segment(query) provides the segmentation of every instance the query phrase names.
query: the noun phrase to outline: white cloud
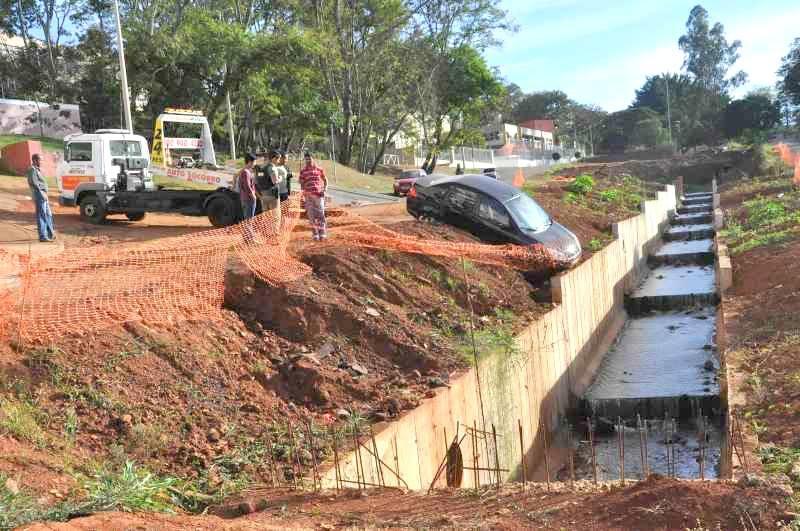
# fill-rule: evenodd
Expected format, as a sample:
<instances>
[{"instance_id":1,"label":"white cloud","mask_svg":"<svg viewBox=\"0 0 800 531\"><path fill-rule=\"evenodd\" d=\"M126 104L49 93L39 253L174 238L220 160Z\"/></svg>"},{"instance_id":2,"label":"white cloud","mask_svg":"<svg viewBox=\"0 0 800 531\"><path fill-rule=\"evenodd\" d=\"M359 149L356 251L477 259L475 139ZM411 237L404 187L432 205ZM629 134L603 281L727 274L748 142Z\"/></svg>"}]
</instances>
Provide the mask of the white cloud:
<instances>
[{"instance_id":1,"label":"white cloud","mask_svg":"<svg viewBox=\"0 0 800 531\"><path fill-rule=\"evenodd\" d=\"M781 58L787 54L793 39L800 36L800 6L779 11L760 14L756 19L738 20L725 26L725 33L730 41L737 39L741 40L740 58L734 66L734 71L743 70L749 75L748 83L736 91L735 95L740 96L753 88L765 86L774 86L777 80L776 72L780 66Z\"/></svg>"}]
</instances>

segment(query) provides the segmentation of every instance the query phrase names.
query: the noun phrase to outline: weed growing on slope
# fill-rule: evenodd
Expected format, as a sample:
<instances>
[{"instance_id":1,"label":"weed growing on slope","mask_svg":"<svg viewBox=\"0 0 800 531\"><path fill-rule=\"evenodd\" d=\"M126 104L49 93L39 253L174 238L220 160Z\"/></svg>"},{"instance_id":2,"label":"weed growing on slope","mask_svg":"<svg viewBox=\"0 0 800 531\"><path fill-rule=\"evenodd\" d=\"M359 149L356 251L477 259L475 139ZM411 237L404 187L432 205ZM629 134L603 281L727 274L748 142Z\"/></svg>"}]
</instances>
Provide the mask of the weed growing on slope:
<instances>
[{"instance_id":1,"label":"weed growing on slope","mask_svg":"<svg viewBox=\"0 0 800 531\"><path fill-rule=\"evenodd\" d=\"M169 489L176 484L177 480L169 477L160 477L150 472L145 468L136 466L132 461L127 461L119 468L102 467L92 478L85 479L83 486L87 493L89 502L94 510L101 510L105 511L118 510L129 512L139 511L174 512L174 501Z\"/></svg>"},{"instance_id":2,"label":"weed growing on slope","mask_svg":"<svg viewBox=\"0 0 800 531\"><path fill-rule=\"evenodd\" d=\"M19 440L27 441L41 448L45 446L47 441L45 433L41 425L44 418L44 413L30 401L10 398L0 399L0 428Z\"/></svg>"},{"instance_id":3,"label":"weed growing on slope","mask_svg":"<svg viewBox=\"0 0 800 531\"><path fill-rule=\"evenodd\" d=\"M51 507L43 507L31 496L22 490L13 492L7 488L6 483L8 478L0 473L0 529L13 529L37 521L65 521L74 516L87 513L86 509L72 502L63 502Z\"/></svg>"}]
</instances>

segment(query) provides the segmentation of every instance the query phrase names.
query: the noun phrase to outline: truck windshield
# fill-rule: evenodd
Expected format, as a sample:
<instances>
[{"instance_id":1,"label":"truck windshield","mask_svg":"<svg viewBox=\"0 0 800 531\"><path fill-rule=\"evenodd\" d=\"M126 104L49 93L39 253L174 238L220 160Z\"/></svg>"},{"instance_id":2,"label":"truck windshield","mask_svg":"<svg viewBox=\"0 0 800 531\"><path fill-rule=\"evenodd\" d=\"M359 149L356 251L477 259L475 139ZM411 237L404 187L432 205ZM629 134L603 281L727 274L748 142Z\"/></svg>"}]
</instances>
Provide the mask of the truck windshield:
<instances>
[{"instance_id":1,"label":"truck windshield","mask_svg":"<svg viewBox=\"0 0 800 531\"><path fill-rule=\"evenodd\" d=\"M134 156L137 157L142 155L141 145L138 141L132 140L111 140L110 145L111 157L130 157Z\"/></svg>"},{"instance_id":2,"label":"truck windshield","mask_svg":"<svg viewBox=\"0 0 800 531\"><path fill-rule=\"evenodd\" d=\"M534 232L539 232L548 228L552 223L550 216L530 197L525 194L520 194L507 201L505 204L519 228L523 230Z\"/></svg>"}]
</instances>

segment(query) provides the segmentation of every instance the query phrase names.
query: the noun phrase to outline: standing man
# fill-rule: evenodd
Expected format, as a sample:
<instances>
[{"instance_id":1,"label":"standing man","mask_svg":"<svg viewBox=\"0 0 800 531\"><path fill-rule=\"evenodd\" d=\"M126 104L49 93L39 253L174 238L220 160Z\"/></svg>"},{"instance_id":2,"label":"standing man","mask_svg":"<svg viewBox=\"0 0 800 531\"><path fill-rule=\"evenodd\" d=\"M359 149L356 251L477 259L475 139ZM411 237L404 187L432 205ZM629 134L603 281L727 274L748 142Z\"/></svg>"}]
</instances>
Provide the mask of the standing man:
<instances>
[{"instance_id":1,"label":"standing man","mask_svg":"<svg viewBox=\"0 0 800 531\"><path fill-rule=\"evenodd\" d=\"M324 205L324 197L327 187L327 180L323 169L316 165L310 153L306 152L304 156L304 167L300 170L299 180L304 196L307 214L310 223L312 227L313 238L316 242L327 238Z\"/></svg>"},{"instance_id":2,"label":"standing man","mask_svg":"<svg viewBox=\"0 0 800 531\"><path fill-rule=\"evenodd\" d=\"M45 178L40 171L41 157L39 154L32 154L32 165L26 173L28 183L35 206L37 219L37 226L40 242L50 242L55 240L55 234L52 213L48 200L48 186Z\"/></svg>"},{"instance_id":3,"label":"standing man","mask_svg":"<svg viewBox=\"0 0 800 531\"><path fill-rule=\"evenodd\" d=\"M255 158L252 154L248 153L244 157L245 166L240 172L238 178L240 201L242 206L244 238L246 242L253 243L253 235L252 228L247 221L255 215L257 200L255 184L254 164Z\"/></svg>"},{"instance_id":4,"label":"standing man","mask_svg":"<svg viewBox=\"0 0 800 531\"><path fill-rule=\"evenodd\" d=\"M262 193L262 203L264 212L274 209L275 227L276 235L279 235L281 230L282 214L280 206L280 190L282 185L285 185L286 175L286 168L280 165L280 159L281 153L277 150L272 150L269 155L270 161L266 167L265 171L266 175L266 188Z\"/></svg>"},{"instance_id":5,"label":"standing man","mask_svg":"<svg viewBox=\"0 0 800 531\"><path fill-rule=\"evenodd\" d=\"M286 173L284 179L279 187L279 196L281 202L287 200L291 192L291 180L293 179L293 175L288 167L287 162L287 157L285 151L281 151L279 162L280 166L284 168Z\"/></svg>"}]
</instances>

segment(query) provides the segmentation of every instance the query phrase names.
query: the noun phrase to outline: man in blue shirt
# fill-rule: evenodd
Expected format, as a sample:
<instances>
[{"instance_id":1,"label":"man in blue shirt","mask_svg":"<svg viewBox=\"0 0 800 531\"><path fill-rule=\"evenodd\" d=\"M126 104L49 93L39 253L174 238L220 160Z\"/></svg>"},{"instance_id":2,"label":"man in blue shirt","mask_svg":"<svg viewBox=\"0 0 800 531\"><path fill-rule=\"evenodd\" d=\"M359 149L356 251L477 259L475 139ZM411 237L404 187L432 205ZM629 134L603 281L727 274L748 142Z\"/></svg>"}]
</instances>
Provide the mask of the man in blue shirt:
<instances>
[{"instance_id":1,"label":"man in blue shirt","mask_svg":"<svg viewBox=\"0 0 800 531\"><path fill-rule=\"evenodd\" d=\"M35 153L32 157L32 165L26 173L27 180L36 210L37 222L37 226L40 242L50 242L55 240L55 235L52 212L48 200L48 187L47 182L40 169L41 161L41 156Z\"/></svg>"}]
</instances>

